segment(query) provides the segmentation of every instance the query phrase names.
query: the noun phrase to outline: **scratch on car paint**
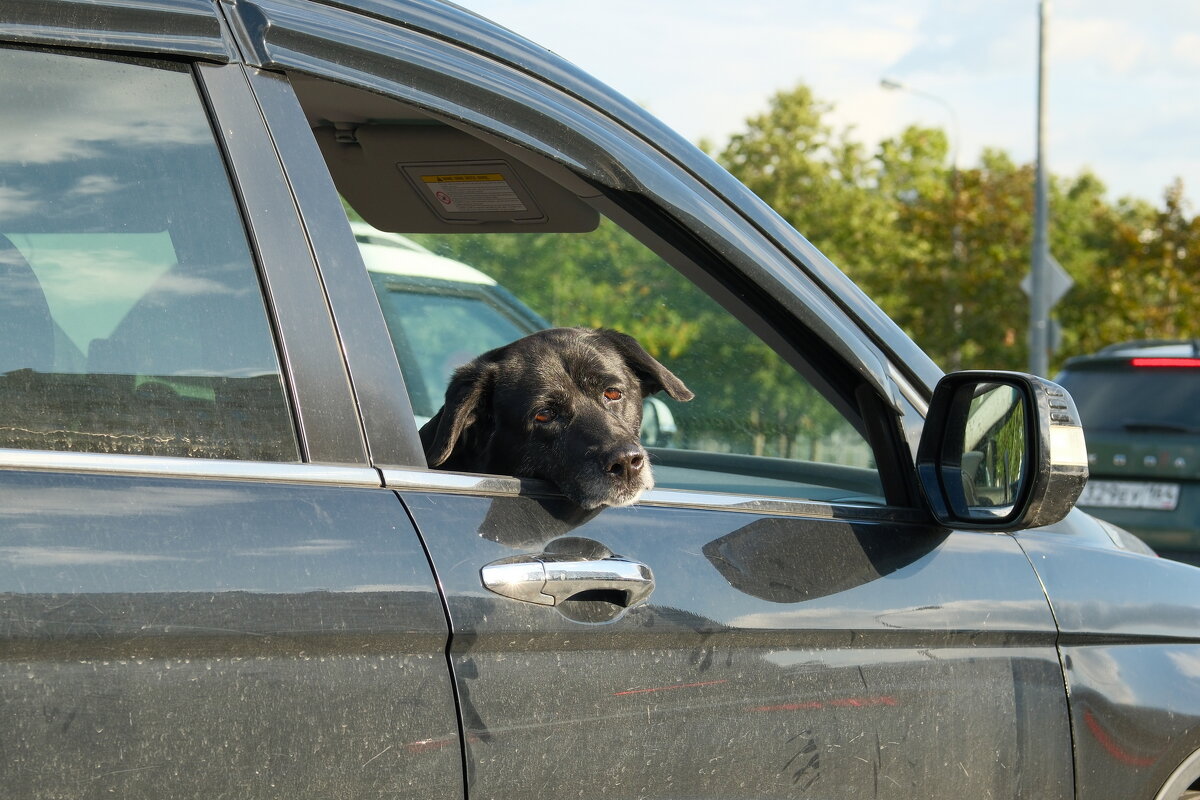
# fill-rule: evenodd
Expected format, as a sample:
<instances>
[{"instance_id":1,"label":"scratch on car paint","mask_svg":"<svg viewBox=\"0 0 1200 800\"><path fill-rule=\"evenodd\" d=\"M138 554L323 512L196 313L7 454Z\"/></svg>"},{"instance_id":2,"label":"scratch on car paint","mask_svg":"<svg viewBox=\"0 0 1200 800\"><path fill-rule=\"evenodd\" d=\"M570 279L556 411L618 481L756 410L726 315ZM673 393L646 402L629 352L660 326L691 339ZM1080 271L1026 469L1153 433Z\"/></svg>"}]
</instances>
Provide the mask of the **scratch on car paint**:
<instances>
[{"instance_id":1,"label":"scratch on car paint","mask_svg":"<svg viewBox=\"0 0 1200 800\"><path fill-rule=\"evenodd\" d=\"M674 690L678 689L695 688L726 683L729 681L724 679L717 680L684 684L679 684L657 687L626 690L612 693L614 697Z\"/></svg>"},{"instance_id":2,"label":"scratch on car paint","mask_svg":"<svg viewBox=\"0 0 1200 800\"><path fill-rule=\"evenodd\" d=\"M383 755L393 748L393 745L388 745L388 746L362 764L359 768L364 768L370 763Z\"/></svg>"},{"instance_id":3,"label":"scratch on car paint","mask_svg":"<svg viewBox=\"0 0 1200 800\"><path fill-rule=\"evenodd\" d=\"M1151 756L1139 756L1129 752L1121 747L1090 710L1084 710L1084 721L1089 731L1099 744L1117 761L1136 767L1146 767L1155 764L1158 758Z\"/></svg>"},{"instance_id":4,"label":"scratch on car paint","mask_svg":"<svg viewBox=\"0 0 1200 800\"><path fill-rule=\"evenodd\" d=\"M450 736L435 738L429 738L407 743L402 746L407 752L417 754L439 750L457 741L459 737L452 735ZM468 741L474 741L479 738L472 734L468 734Z\"/></svg>"},{"instance_id":5,"label":"scratch on car paint","mask_svg":"<svg viewBox=\"0 0 1200 800\"><path fill-rule=\"evenodd\" d=\"M160 768L164 765L158 764L140 767L116 770L98 774L92 777L92 781L115 775L137 772Z\"/></svg>"}]
</instances>

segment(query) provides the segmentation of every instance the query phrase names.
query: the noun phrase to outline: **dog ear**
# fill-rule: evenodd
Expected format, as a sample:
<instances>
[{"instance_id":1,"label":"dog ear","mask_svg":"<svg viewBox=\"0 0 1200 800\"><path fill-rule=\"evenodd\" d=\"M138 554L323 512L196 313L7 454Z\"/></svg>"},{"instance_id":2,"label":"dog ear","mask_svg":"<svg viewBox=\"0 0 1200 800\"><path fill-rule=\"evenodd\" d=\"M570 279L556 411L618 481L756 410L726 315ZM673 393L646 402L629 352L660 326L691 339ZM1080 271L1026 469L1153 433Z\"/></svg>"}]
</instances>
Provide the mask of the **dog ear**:
<instances>
[{"instance_id":1,"label":"dog ear","mask_svg":"<svg viewBox=\"0 0 1200 800\"><path fill-rule=\"evenodd\" d=\"M681 380L655 359L632 336L610 329L600 329L595 333L614 347L641 382L644 396L663 390L672 398L681 401L690 401L695 396Z\"/></svg>"},{"instance_id":2,"label":"dog ear","mask_svg":"<svg viewBox=\"0 0 1200 800\"><path fill-rule=\"evenodd\" d=\"M444 406L420 429L420 437L429 467L439 467L449 460L459 444L476 438L481 431L471 431L475 428L482 428L489 424L490 414L487 410L486 401L494 379L496 365L477 359L460 367L456 370L446 391Z\"/></svg>"}]
</instances>

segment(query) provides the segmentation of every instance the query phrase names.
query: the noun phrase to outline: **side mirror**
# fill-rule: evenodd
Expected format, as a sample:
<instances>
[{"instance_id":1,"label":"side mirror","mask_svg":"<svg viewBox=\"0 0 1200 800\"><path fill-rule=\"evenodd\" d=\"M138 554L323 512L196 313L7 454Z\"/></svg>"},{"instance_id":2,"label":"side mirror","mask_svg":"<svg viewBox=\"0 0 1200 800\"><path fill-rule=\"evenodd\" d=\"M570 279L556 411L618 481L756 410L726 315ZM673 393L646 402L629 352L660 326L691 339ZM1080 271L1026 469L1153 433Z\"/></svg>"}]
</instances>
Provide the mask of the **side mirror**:
<instances>
[{"instance_id":1,"label":"side mirror","mask_svg":"<svg viewBox=\"0 0 1200 800\"><path fill-rule=\"evenodd\" d=\"M1047 525L1061 520L1072 509L1088 478L1087 452L1079 415L1069 393L1055 383L1024 373L967 371L946 375L935 388L918 449L917 466L919 480L934 517L943 525L1005 532Z\"/></svg>"}]
</instances>

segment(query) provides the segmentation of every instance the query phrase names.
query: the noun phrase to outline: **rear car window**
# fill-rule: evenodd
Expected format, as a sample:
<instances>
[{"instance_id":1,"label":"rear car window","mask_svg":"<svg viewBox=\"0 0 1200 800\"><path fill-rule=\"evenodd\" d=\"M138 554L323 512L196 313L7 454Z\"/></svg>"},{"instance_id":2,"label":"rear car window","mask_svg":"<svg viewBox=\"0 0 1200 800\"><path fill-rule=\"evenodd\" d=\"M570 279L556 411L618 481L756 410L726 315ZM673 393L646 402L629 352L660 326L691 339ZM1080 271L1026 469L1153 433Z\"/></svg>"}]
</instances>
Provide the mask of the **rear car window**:
<instances>
[{"instance_id":1,"label":"rear car window","mask_svg":"<svg viewBox=\"0 0 1200 800\"><path fill-rule=\"evenodd\" d=\"M223 163L190 72L181 67L102 60L50 52L0 49L0 263L0 447L43 450L298 461L298 447L256 270Z\"/></svg>"},{"instance_id":2,"label":"rear car window","mask_svg":"<svg viewBox=\"0 0 1200 800\"><path fill-rule=\"evenodd\" d=\"M1112 365L1101 368L1074 368L1061 374L1058 380L1071 394L1076 403L1085 429L1119 431L1200 432L1200 407L1195 400L1200 394L1200 368L1176 368L1136 367L1129 365Z\"/></svg>"}]
</instances>

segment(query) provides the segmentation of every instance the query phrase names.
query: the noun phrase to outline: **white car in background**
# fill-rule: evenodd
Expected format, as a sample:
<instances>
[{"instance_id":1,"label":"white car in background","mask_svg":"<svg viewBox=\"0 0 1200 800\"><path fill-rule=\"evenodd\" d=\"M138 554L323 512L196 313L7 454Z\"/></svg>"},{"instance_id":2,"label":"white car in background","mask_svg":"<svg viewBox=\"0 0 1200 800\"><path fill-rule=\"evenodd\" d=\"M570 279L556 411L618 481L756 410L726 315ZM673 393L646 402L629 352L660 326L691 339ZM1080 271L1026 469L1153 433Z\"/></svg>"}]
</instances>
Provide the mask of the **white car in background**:
<instances>
[{"instance_id":1,"label":"white car in background","mask_svg":"<svg viewBox=\"0 0 1200 800\"><path fill-rule=\"evenodd\" d=\"M480 354L552 325L489 276L475 267L437 254L406 236L377 229L365 222L353 221L351 226L361 254L376 290L409 391L418 424L423 424L439 409L453 370ZM648 397L643 402L642 441L651 446L666 446L678 430L671 409L658 397Z\"/></svg>"}]
</instances>

